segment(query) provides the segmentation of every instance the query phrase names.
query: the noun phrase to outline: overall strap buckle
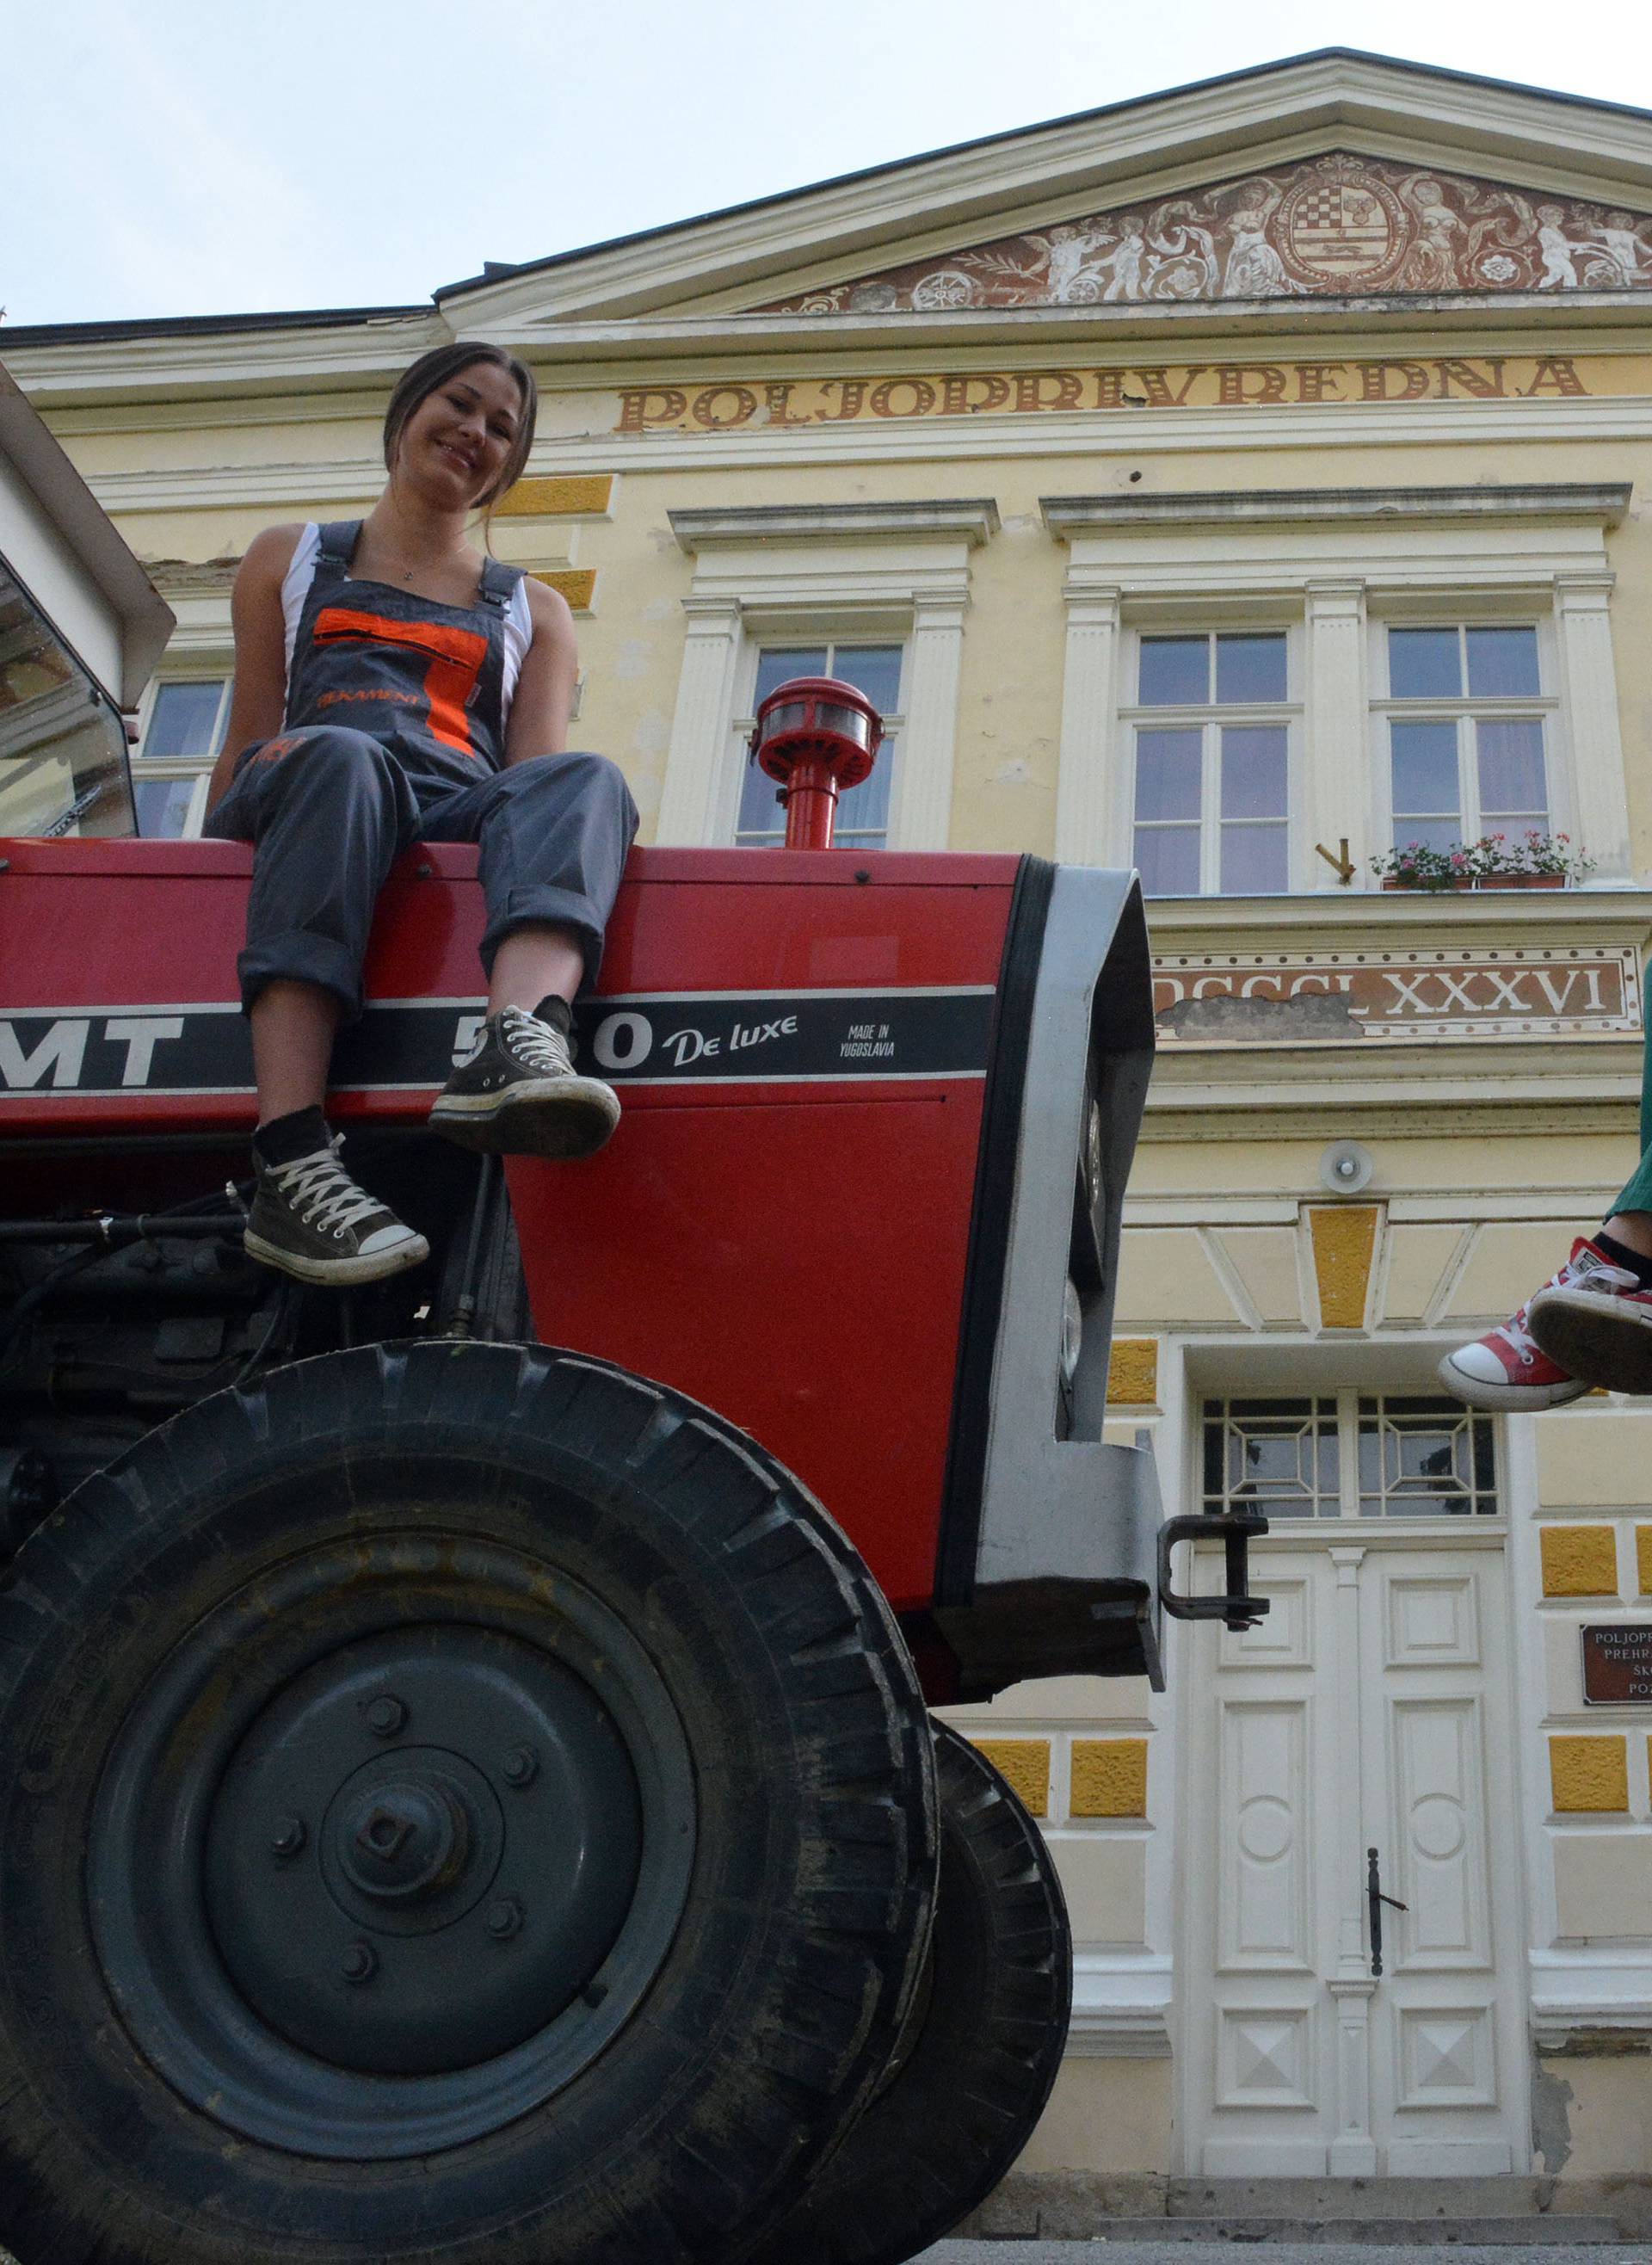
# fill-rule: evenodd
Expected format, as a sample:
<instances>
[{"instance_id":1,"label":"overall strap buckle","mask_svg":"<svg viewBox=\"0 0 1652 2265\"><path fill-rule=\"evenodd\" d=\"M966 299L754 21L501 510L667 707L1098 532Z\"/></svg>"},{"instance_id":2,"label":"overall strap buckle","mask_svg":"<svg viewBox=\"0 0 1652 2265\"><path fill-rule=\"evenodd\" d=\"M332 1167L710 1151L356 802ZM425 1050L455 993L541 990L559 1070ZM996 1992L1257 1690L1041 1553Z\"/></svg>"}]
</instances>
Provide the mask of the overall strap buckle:
<instances>
[{"instance_id":1,"label":"overall strap buckle","mask_svg":"<svg viewBox=\"0 0 1652 2265\"><path fill-rule=\"evenodd\" d=\"M501 615L508 609L519 584L524 578L523 570L490 557L484 560L478 595L478 604L487 604Z\"/></svg>"},{"instance_id":2,"label":"overall strap buckle","mask_svg":"<svg viewBox=\"0 0 1652 2265\"><path fill-rule=\"evenodd\" d=\"M360 520L324 523L318 526L315 579L330 584L347 576L364 523Z\"/></svg>"}]
</instances>

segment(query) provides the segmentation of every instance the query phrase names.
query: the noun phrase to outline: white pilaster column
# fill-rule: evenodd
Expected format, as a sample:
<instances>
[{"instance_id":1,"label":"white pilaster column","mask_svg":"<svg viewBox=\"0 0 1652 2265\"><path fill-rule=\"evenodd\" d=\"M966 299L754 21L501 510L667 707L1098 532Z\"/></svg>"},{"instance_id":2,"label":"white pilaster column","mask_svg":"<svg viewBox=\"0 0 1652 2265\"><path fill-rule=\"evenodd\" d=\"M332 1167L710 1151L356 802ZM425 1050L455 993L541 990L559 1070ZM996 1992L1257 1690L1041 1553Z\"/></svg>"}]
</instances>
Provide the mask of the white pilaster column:
<instances>
[{"instance_id":1,"label":"white pilaster column","mask_svg":"<svg viewBox=\"0 0 1652 2265\"><path fill-rule=\"evenodd\" d=\"M1605 571L1559 574L1555 585L1555 616L1563 692L1573 754L1575 823L1571 828L1575 848L1595 860L1597 879L1624 879L1632 876L1622 746L1610 619L1610 601L1614 577Z\"/></svg>"},{"instance_id":2,"label":"white pilaster column","mask_svg":"<svg viewBox=\"0 0 1652 2265\"><path fill-rule=\"evenodd\" d=\"M888 841L891 849L946 849L950 831L964 622L968 601L963 594L937 596L920 594L915 597L904 698L907 719L898 750L891 800Z\"/></svg>"},{"instance_id":3,"label":"white pilaster column","mask_svg":"<svg viewBox=\"0 0 1652 2265\"><path fill-rule=\"evenodd\" d=\"M1341 838L1349 838L1350 857L1360 867L1379 846L1368 838L1372 798L1369 780L1365 586L1359 579L1311 581L1306 585L1306 664L1304 742L1292 802L1299 817L1292 848L1296 887L1318 891L1343 888L1333 868L1316 854L1319 842L1335 853Z\"/></svg>"},{"instance_id":4,"label":"white pilaster column","mask_svg":"<svg viewBox=\"0 0 1652 2265\"><path fill-rule=\"evenodd\" d=\"M1057 796L1055 856L1062 862L1095 865L1131 862L1127 844L1115 834L1123 812L1114 808L1118 791L1109 754L1117 707L1121 591L1117 586L1081 584L1069 575L1065 589L1067 615Z\"/></svg>"},{"instance_id":5,"label":"white pilaster column","mask_svg":"<svg viewBox=\"0 0 1652 2265\"><path fill-rule=\"evenodd\" d=\"M1364 1929L1364 1810L1361 1760L1360 1566L1366 1554L1363 1546L1329 1550L1335 1582L1333 1607L1335 1641L1333 1665L1338 1762L1335 1784L1334 1877L1323 1884L1335 1910L1337 1937L1335 1965L1328 1985L1335 2011L1335 2130L1328 2150L1328 2170L1332 2176L1372 2176L1377 2172L1377 2152L1371 2127L1370 2073L1370 2003L1377 1985L1370 1972Z\"/></svg>"},{"instance_id":6,"label":"white pilaster column","mask_svg":"<svg viewBox=\"0 0 1652 2265\"><path fill-rule=\"evenodd\" d=\"M688 623L655 834L659 844L697 847L718 839L718 791L732 713L733 680L741 627L740 606L735 599L688 597L682 601Z\"/></svg>"}]
</instances>

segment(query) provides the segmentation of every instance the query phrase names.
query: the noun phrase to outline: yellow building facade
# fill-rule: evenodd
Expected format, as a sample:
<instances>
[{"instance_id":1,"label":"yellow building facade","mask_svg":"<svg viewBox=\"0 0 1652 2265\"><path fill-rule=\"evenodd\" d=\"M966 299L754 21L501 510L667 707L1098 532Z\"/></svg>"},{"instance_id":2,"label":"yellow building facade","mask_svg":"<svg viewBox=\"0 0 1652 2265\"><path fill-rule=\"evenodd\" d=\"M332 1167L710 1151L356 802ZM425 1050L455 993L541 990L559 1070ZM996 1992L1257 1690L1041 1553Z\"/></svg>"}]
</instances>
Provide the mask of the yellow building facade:
<instances>
[{"instance_id":1,"label":"yellow building facade","mask_svg":"<svg viewBox=\"0 0 1652 2265\"><path fill-rule=\"evenodd\" d=\"M567 594L581 635L578 743L623 764L653 841L760 844L776 821L747 779L743 741L761 691L803 669L857 675L891 717L892 758L844 815L855 841L1140 865L1151 890L1161 1051L1129 1198L1111 1394L1122 1438L1151 1435L1168 1511L1260 1505L1275 1521L1255 1561L1273 1611L1248 1635L1172 1626L1167 1693L1088 1681L1023 1687L962 1717L1046 1824L1078 1939L1071 2056L1015 2187L1144 2210L1176 2179L1555 2179L1563 2203L1652 2187L1652 1684L1622 1664L1652 1621L1652 1416L1601 1395L1546 1416L1475 1417L1440 1397L1440 1353L1508 1315L1599 1219L1634 1162L1652 875L1652 117L1336 53L1035 128L448 288L421 309L6 332L6 358L179 616L134 762L149 830L196 829L230 675L229 585L249 539L271 521L357 515L380 488L379 419L397 372L450 336L501 342L534 367L543 404L529 474L494 522L494 546ZM1400 844L1539 835L1567 885L1384 889L1372 865Z\"/></svg>"}]
</instances>

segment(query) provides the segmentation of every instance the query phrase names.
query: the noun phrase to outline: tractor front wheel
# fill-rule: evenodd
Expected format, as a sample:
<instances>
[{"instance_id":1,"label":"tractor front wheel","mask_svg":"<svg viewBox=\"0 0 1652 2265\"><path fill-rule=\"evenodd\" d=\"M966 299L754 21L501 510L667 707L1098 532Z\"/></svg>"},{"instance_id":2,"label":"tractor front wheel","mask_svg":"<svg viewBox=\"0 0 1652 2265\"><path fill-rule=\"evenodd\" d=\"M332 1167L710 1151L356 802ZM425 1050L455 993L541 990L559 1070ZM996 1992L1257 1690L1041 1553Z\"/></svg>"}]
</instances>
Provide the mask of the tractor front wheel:
<instances>
[{"instance_id":1,"label":"tractor front wheel","mask_svg":"<svg viewBox=\"0 0 1652 2265\"><path fill-rule=\"evenodd\" d=\"M25 2265L375 2265L407 2256L425 2265L723 2265L786 2207L879 2079L921 1970L934 1890L935 1809L928 1728L909 1661L875 1583L818 1504L748 1438L691 1402L600 1362L538 1348L429 1342L335 1353L200 1404L85 1484L23 1549L0 1606L0 2237Z\"/></svg>"}]
</instances>

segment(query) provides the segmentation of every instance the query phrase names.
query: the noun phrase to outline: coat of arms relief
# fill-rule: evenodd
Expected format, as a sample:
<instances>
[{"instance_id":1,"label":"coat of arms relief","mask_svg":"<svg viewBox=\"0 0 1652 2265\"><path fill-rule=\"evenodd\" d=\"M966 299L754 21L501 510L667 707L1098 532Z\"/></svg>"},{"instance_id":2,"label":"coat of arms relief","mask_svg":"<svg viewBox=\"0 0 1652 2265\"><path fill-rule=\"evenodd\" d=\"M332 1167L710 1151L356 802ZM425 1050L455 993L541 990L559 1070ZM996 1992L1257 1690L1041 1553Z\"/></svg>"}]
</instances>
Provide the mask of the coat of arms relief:
<instances>
[{"instance_id":1,"label":"coat of arms relief","mask_svg":"<svg viewBox=\"0 0 1652 2265\"><path fill-rule=\"evenodd\" d=\"M1573 198L1532 196L1513 187L1342 152L1159 200L1085 217L922 260L787 300L761 311L818 314L1176 301L1259 300L1290 295L1646 289L1652 287L1652 217Z\"/></svg>"}]
</instances>

